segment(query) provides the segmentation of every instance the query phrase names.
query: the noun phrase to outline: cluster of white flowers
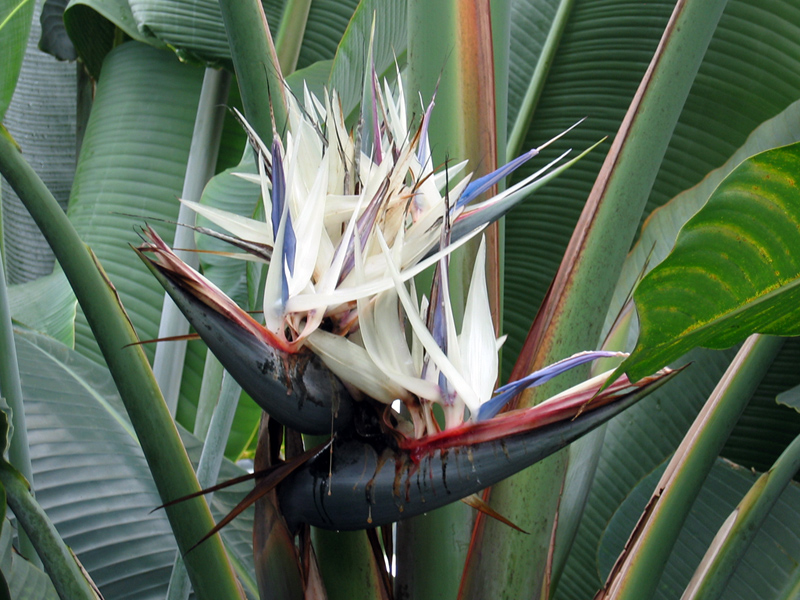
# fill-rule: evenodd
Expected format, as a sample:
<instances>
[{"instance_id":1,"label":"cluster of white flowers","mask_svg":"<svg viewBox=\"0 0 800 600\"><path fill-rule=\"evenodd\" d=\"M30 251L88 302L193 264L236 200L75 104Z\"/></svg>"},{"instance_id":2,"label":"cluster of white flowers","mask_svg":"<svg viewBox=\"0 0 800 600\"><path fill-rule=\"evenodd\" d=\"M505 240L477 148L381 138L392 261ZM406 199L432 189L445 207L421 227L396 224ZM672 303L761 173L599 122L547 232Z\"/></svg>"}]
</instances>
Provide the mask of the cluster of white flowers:
<instances>
[{"instance_id":1,"label":"cluster of white flowers","mask_svg":"<svg viewBox=\"0 0 800 600\"><path fill-rule=\"evenodd\" d=\"M543 180L552 163L517 185L481 203L469 204L511 171L539 152L534 149L497 171L473 182L468 174L447 189L466 166L466 161L435 171L426 134L434 103L430 103L417 127L409 128L402 85L393 96L386 81L382 89L373 73L373 93L360 127L353 134L347 130L335 91L322 102L306 90L302 102L289 94L288 131L268 148L245 123L256 156L258 175L240 175L261 187L266 220L258 221L189 202L191 207L238 238L272 249L264 296L265 327L290 351L308 346L350 387L381 402L403 401L412 417L414 436L438 430L430 408L436 402L444 408L447 428L462 423L466 407L475 419L481 405L491 398L498 373L498 350L486 288L484 242L480 245L460 329L457 333L447 289L447 256L503 213ZM412 277L439 262L435 298L417 300Z\"/></svg>"}]
</instances>

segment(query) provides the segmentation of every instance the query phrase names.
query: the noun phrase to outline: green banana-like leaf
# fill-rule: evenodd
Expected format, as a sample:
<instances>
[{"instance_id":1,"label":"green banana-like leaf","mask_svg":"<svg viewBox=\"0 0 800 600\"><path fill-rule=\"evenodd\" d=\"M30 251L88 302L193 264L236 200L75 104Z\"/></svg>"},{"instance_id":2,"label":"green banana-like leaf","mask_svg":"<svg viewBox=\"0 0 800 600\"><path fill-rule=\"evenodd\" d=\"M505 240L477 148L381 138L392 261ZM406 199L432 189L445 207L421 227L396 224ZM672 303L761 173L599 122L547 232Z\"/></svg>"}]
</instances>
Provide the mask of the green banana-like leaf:
<instances>
[{"instance_id":1,"label":"green banana-like leaf","mask_svg":"<svg viewBox=\"0 0 800 600\"><path fill-rule=\"evenodd\" d=\"M671 0L641 3L635 9L618 1L579 3L573 8L533 114L530 118L531 126L523 136L521 151L538 146L585 116L589 119L542 154L542 164L570 148L582 149L616 132L657 45L659 34L664 29L674 4ZM513 218L506 221L504 332L508 335L503 354L503 376L508 377L539 306L555 273L581 211L608 149L605 145L601 151L594 152L571 170L568 180L556 180L517 208ZM544 45L550 30L512 27L510 66L509 119L515 114L513 107L521 105L523 91L531 80L512 84L514 73L530 72L527 36L532 35L538 45ZM509 185L529 175L542 165L537 163L524 166L510 178ZM553 1L538 9L554 15L556 8ZM539 3L531 1L525 3L535 16ZM520 17L521 22L532 21L531 17Z\"/></svg>"},{"instance_id":2,"label":"green banana-like leaf","mask_svg":"<svg viewBox=\"0 0 800 600\"><path fill-rule=\"evenodd\" d=\"M598 466L575 541L561 576L554 597L560 600L580 600L592 596L603 582L595 564L595 557L602 533L611 517L635 485L672 454L735 354L732 350L715 352L698 349L690 353L676 365L690 363L690 367L679 377L618 417L609 422Z\"/></svg>"},{"instance_id":3,"label":"green banana-like leaf","mask_svg":"<svg viewBox=\"0 0 800 600\"><path fill-rule=\"evenodd\" d=\"M800 488L795 483L786 489L754 540L721 597L732 600L758 598L765 600L792 597L786 595L796 584L800 571L798 564L800 545L796 536L792 535L786 525L798 518L800 511ZM757 474L735 464L719 459L713 468L679 536L653 600L663 600L680 597L718 529L757 478ZM607 574L651 494L663 470L663 465L641 480L614 515L603 534L603 538L597 554L597 567L603 577Z\"/></svg>"},{"instance_id":4,"label":"green banana-like leaf","mask_svg":"<svg viewBox=\"0 0 800 600\"><path fill-rule=\"evenodd\" d=\"M407 43L406 34L406 0L363 0L354 13L350 23L337 47L330 76L329 89L337 90L347 122L352 124L363 93L365 61L369 51L370 37L374 18L375 26L373 49L373 57L376 73L381 81L385 76L394 79L395 59L402 65L404 61Z\"/></svg>"},{"instance_id":5,"label":"green banana-like leaf","mask_svg":"<svg viewBox=\"0 0 800 600\"><path fill-rule=\"evenodd\" d=\"M723 524L702 560L684 593L683 600L717 600L723 591L729 584L756 536L775 507L776 503L792 483L792 479L800 468L800 437L796 437L789 445L768 471L762 474L739 503Z\"/></svg>"},{"instance_id":6,"label":"green banana-like leaf","mask_svg":"<svg viewBox=\"0 0 800 600\"><path fill-rule=\"evenodd\" d=\"M66 207L72 182L76 156L76 73L74 65L57 61L40 50L37 45L41 30L38 15L42 3L31 0L31 10L35 4L37 15L31 26L27 46L23 45L25 56L14 93L4 119L4 124L21 147L27 160L37 166L37 170L62 206ZM3 247L7 279L10 284L21 283L50 273L53 269L53 256L42 235L10 186L4 181L2 185L3 211Z\"/></svg>"},{"instance_id":7,"label":"green banana-like leaf","mask_svg":"<svg viewBox=\"0 0 800 600\"><path fill-rule=\"evenodd\" d=\"M172 54L135 42L127 42L107 56L86 132L73 187L68 214L77 231L101 261L142 340L157 338L164 292L143 267L129 247L139 242L136 228L151 219L150 224L170 241L175 227L158 219L176 220L203 72L201 68L181 64ZM204 362L204 347L196 342L189 344L178 416L179 421L191 426ZM102 361L83 315L79 313L76 323L76 348L98 362Z\"/></svg>"},{"instance_id":8,"label":"green banana-like leaf","mask_svg":"<svg viewBox=\"0 0 800 600\"><path fill-rule=\"evenodd\" d=\"M39 48L61 61L74 61L77 57L77 53L66 31L63 19L63 14L69 0L45 0L43 4L40 19L42 31L39 40Z\"/></svg>"},{"instance_id":9,"label":"green banana-like leaf","mask_svg":"<svg viewBox=\"0 0 800 600\"><path fill-rule=\"evenodd\" d=\"M779 405L785 406L795 410L796 412L800 412L800 385L797 385L783 392L777 396L776 401Z\"/></svg>"},{"instance_id":10,"label":"green banana-like leaf","mask_svg":"<svg viewBox=\"0 0 800 600\"><path fill-rule=\"evenodd\" d=\"M15 428L11 421L11 412L15 409L22 410L21 404L14 404L14 409L10 408L4 399L0 399L0 447L3 451L0 461L0 487L2 487L3 519L7 502L13 512L18 526L23 529L29 544L33 547L59 597L77 600L98 600L96 588L78 560L59 535L52 521L34 497L30 481L32 475L29 462L24 475L5 459Z\"/></svg>"},{"instance_id":11,"label":"green banana-like leaf","mask_svg":"<svg viewBox=\"0 0 800 600\"><path fill-rule=\"evenodd\" d=\"M0 77L0 121L2 121L9 104L15 88L25 52L26 44L29 36L35 4L34 0L14 0L9 2L5 2L0 10L0 47L4 48L4 67Z\"/></svg>"},{"instance_id":12,"label":"green banana-like leaf","mask_svg":"<svg viewBox=\"0 0 800 600\"><path fill-rule=\"evenodd\" d=\"M155 37L176 50L180 55L210 61L217 61L221 59L230 59L230 53L218 3L213 0L200 0L193 3L192 10L187 10L185 3L178 0L127 0L137 28ZM281 15L282 2L262 2L270 26L274 32Z\"/></svg>"},{"instance_id":13,"label":"green banana-like leaf","mask_svg":"<svg viewBox=\"0 0 800 600\"><path fill-rule=\"evenodd\" d=\"M680 117L647 204L647 213L682 191L701 181L706 174L729 158L756 126L783 110L800 96L800 17L792 0L780 0L766 4L756 0L729 0ZM618 0L576 1L522 148L534 147L585 115L590 118L551 152L556 153L570 147L583 148L616 129L653 51L674 4L671 0L632 4ZM569 177L556 180L517 210L507 227L505 332L510 335L504 349L504 372L508 374L537 308L547 289L603 158L600 152L571 169ZM512 39L511 72L529 60L515 51L536 30L512 28L512 35L521 37L522 43ZM523 167L513 179L518 181L537 166ZM766 40L763 31L771 31ZM508 100L513 107L514 94Z\"/></svg>"},{"instance_id":14,"label":"green banana-like leaf","mask_svg":"<svg viewBox=\"0 0 800 600\"><path fill-rule=\"evenodd\" d=\"M66 30L75 47L77 53L92 76L98 78L106 55L116 46L120 33L133 39L160 48L166 48L165 44L146 31L142 32L138 29L128 0L71 0L64 12L64 22Z\"/></svg>"},{"instance_id":15,"label":"green banana-like leaf","mask_svg":"<svg viewBox=\"0 0 800 600\"><path fill-rule=\"evenodd\" d=\"M161 502L113 382L107 370L49 338L27 333L17 335L37 499L107 598L164 598L176 549L169 524L163 511L153 511ZM243 583L252 596L255 589L250 557L252 516L250 512L223 532L223 539L244 576ZM242 493L242 488L217 492L212 503L212 511L217 520L235 505ZM199 457L200 442L185 433L183 438L194 461ZM231 463L224 463L221 477L225 479L244 474Z\"/></svg>"},{"instance_id":16,"label":"green banana-like leaf","mask_svg":"<svg viewBox=\"0 0 800 600\"><path fill-rule=\"evenodd\" d=\"M31 282L9 287L9 301L12 318L18 323L28 328L50 336L69 347L73 347L75 334L74 325L77 307L77 300L66 278L61 270L57 269L54 273Z\"/></svg>"},{"instance_id":17,"label":"green banana-like leaf","mask_svg":"<svg viewBox=\"0 0 800 600\"><path fill-rule=\"evenodd\" d=\"M12 548L13 531L9 523L4 523L0 537L0 570L7 586L6 590L0 589L0 599L7 600L58 600L58 595L52 583L46 573L26 560ZM3 595L4 590L7 595Z\"/></svg>"},{"instance_id":18,"label":"green banana-like leaf","mask_svg":"<svg viewBox=\"0 0 800 600\"><path fill-rule=\"evenodd\" d=\"M788 338L765 374L759 386L730 435L720 455L744 467L763 472L769 469L788 445L800 434L800 414L776 401L776 394L800 384L800 372L796 369L800 361L800 338Z\"/></svg>"},{"instance_id":19,"label":"green banana-like leaf","mask_svg":"<svg viewBox=\"0 0 800 600\"><path fill-rule=\"evenodd\" d=\"M800 164L800 143L761 153L745 161L722 182L705 205L682 229L672 253L639 284L634 297L640 320L640 338L634 353L619 367L635 379L680 356L693 347L725 348L736 344L752 333L799 335L797 300L800 290L800 257L795 250L800 242L800 196L794 179Z\"/></svg>"},{"instance_id":20,"label":"green banana-like leaf","mask_svg":"<svg viewBox=\"0 0 800 600\"><path fill-rule=\"evenodd\" d=\"M129 0L130 12L139 33L138 38L154 39L175 49L181 57L214 62L230 60L230 52L218 4L215 0L201 0L194 2L192 11L187 11L184 3L178 0ZM312 3L303 36L297 68L305 68L318 61L331 59L357 5L358 0L325 0ZM277 0L262 1L267 20L274 35L280 22L284 2ZM119 22L114 21L114 25L121 26Z\"/></svg>"},{"instance_id":21,"label":"green banana-like leaf","mask_svg":"<svg viewBox=\"0 0 800 600\"><path fill-rule=\"evenodd\" d=\"M633 408L610 424L597 473L575 544L557 589L557 599L583 598L591 595L601 582L597 576L587 577L585 573L595 573L593 557L599 542L599 536L614 511L637 480L654 468L673 451L733 355L732 351L718 352L696 349L675 365L688 361L693 365L676 382L655 393L656 400L650 399ZM653 213L646 222L638 242L627 258L612 302L605 329L609 328L642 272L652 268L669 253L682 226L705 202L719 182L745 158L755 153L800 139L799 117L800 103L794 103L779 115L761 125L722 167L710 173L702 183L683 192ZM749 468L767 469L800 430L800 414L797 418L773 403L775 394L797 383L796 364L799 348L795 341L789 339L769 370L722 451L723 455ZM634 334L627 349L632 350L635 340ZM653 445L646 440L658 440Z\"/></svg>"},{"instance_id":22,"label":"green banana-like leaf","mask_svg":"<svg viewBox=\"0 0 800 600\"><path fill-rule=\"evenodd\" d=\"M709 173L701 183L679 194L668 203L654 211L647 220L639 240L624 265L607 320L607 328L635 286L641 274L654 267L666 257L673 246L681 227L701 208L718 184L747 157L774 147L789 144L800 140L800 102L794 102L782 112L761 124L725 164ZM790 341L784 347L733 432L722 454L737 463L760 470L767 470L786 445L790 443L800 429L800 419L774 404L775 394L796 384L794 364L798 358L796 345ZM764 436L764 431L770 431L770 435ZM692 377L691 370L685 377Z\"/></svg>"},{"instance_id":23,"label":"green banana-like leaf","mask_svg":"<svg viewBox=\"0 0 800 600\"><path fill-rule=\"evenodd\" d=\"M507 116L508 152L510 158L524 151L521 144L530 124L552 64L554 55L558 48L566 25L573 9L574 0L551 0L545 1L525 0L511 4L509 47L510 59L508 67L508 107Z\"/></svg>"},{"instance_id":24,"label":"green banana-like leaf","mask_svg":"<svg viewBox=\"0 0 800 600\"><path fill-rule=\"evenodd\" d=\"M742 146L738 148L724 164L708 173L700 183L681 192L668 202L651 213L644 225L640 237L623 267L606 320L606 328L610 327L617 313L633 291L640 277L660 263L671 251L682 226L702 207L722 180L747 158L766 150L800 141L800 100L793 103L774 117L765 121L754 130Z\"/></svg>"}]
</instances>

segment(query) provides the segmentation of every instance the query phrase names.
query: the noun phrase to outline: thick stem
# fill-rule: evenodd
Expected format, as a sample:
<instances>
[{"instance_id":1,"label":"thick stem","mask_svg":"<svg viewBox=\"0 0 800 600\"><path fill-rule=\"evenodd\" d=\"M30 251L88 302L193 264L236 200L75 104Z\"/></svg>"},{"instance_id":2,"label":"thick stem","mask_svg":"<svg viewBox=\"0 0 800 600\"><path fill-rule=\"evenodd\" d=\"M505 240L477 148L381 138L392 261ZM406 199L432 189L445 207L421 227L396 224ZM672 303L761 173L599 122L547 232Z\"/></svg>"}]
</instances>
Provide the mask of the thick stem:
<instances>
[{"instance_id":1,"label":"thick stem","mask_svg":"<svg viewBox=\"0 0 800 600\"><path fill-rule=\"evenodd\" d=\"M53 250L73 289L103 353L137 435L162 500L166 502L194 493L200 489L187 455L134 330L121 305L115 290L91 252L84 244L59 205L4 131L0 131L0 170L28 209ZM187 568L199 598L227 599L241 598L240 590L219 536L215 536L187 555ZM214 524L208 507L202 499L194 499L166 509L179 548L184 555Z\"/></svg>"},{"instance_id":2,"label":"thick stem","mask_svg":"<svg viewBox=\"0 0 800 600\"><path fill-rule=\"evenodd\" d=\"M12 324L2 255L0 258L0 349L0 393L12 410L13 433L10 440L9 457L11 463L29 483L33 494L33 473L31 463L22 391ZM38 564L37 554L27 535L21 530L20 535L20 553L28 560Z\"/></svg>"}]
</instances>

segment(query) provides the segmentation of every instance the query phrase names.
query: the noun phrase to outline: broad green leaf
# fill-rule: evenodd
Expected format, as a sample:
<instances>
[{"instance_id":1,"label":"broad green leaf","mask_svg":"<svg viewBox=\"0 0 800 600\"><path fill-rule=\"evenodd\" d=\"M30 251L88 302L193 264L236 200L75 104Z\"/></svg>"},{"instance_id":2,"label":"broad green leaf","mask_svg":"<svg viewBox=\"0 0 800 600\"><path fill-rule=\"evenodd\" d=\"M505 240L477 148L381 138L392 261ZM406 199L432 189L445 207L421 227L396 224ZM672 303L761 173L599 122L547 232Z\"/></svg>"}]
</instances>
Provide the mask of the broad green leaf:
<instances>
[{"instance_id":1,"label":"broad green leaf","mask_svg":"<svg viewBox=\"0 0 800 600\"><path fill-rule=\"evenodd\" d=\"M679 193L667 203L653 211L645 222L639 239L626 260L606 320L606 328L610 327L616 315L635 287L640 276L657 265L669 254L682 227L706 202L721 181L747 158L755 154L777 147L800 141L800 101L796 101L776 116L764 122L753 131L742 146L720 167L708 173L700 183Z\"/></svg>"},{"instance_id":2,"label":"broad green leaf","mask_svg":"<svg viewBox=\"0 0 800 600\"><path fill-rule=\"evenodd\" d=\"M621 600L651 597L657 588L660 576L677 539L680 527L685 521L718 455L736 422L783 344L783 338L774 336L752 335L744 342L671 460L647 513L638 524L632 539L613 574L613 581L608 582L606 590L613 590L612 595Z\"/></svg>"},{"instance_id":3,"label":"broad green leaf","mask_svg":"<svg viewBox=\"0 0 800 600\"><path fill-rule=\"evenodd\" d=\"M63 19L63 14L69 0L45 0L42 9L40 19L42 29L39 44L40 49L60 60L74 61L77 57L77 53L66 31Z\"/></svg>"},{"instance_id":4,"label":"broad green leaf","mask_svg":"<svg viewBox=\"0 0 800 600\"><path fill-rule=\"evenodd\" d=\"M156 47L165 48L165 44L146 31L142 32L138 29L128 0L71 0L64 13L64 24L79 56L83 61L90 74L95 78L99 76L105 57L118 43L117 37L120 32L136 41L144 42Z\"/></svg>"},{"instance_id":5,"label":"broad green leaf","mask_svg":"<svg viewBox=\"0 0 800 600\"><path fill-rule=\"evenodd\" d=\"M601 533L612 513L639 476L656 467L678 444L693 418L733 355L732 351L718 352L696 349L684 358L693 364L676 382L655 393L657 400L647 400L612 422L602 451L595 484L590 494L577 538L567 563L565 575L558 583L557 599L589 597L602 582L597 576L587 577L586 573L594 573L594 555ZM746 157L772 147L800 139L800 103L794 103L781 114L761 125L724 166L709 174L701 184L687 190L653 213L646 222L639 241L626 260L607 320L606 329L610 326L649 260L650 269L668 254L681 227L702 205L720 181ZM800 415L796 418L774 403L775 394L797 383L798 342L789 339L762 382L722 451L723 455L748 468L767 469L800 430ZM635 340L634 334L627 349L632 350ZM648 440L659 440L654 445Z\"/></svg>"},{"instance_id":6,"label":"broad green leaf","mask_svg":"<svg viewBox=\"0 0 800 600\"><path fill-rule=\"evenodd\" d=\"M136 42L128 42L115 49L106 59L86 132L67 214L79 234L101 261L141 339L148 340L157 337L164 292L129 247L140 241L135 229L148 222L168 241L174 236L174 226L159 220L176 220L203 72L202 68L181 64L174 55ZM177 420L191 427L204 360L202 344L195 342L189 344ZM102 359L83 315L80 311L76 323L76 348L99 363ZM151 355L153 348L149 346L145 350Z\"/></svg>"},{"instance_id":7,"label":"broad green leaf","mask_svg":"<svg viewBox=\"0 0 800 600\"><path fill-rule=\"evenodd\" d=\"M732 600L758 598L765 600L784 598L800 576L800 539L785 525L800 517L800 488L793 483L783 494L752 543L722 597ZM755 481L758 474L719 458L682 528L653 600L679 598L719 527ZM631 492L609 523L597 553L598 569L605 578L660 477L663 465L643 479Z\"/></svg>"},{"instance_id":8,"label":"broad green leaf","mask_svg":"<svg viewBox=\"0 0 800 600\"><path fill-rule=\"evenodd\" d=\"M330 76L329 89L334 89L338 92L344 114L348 123L352 121L362 96L365 62L368 51L371 30L374 16L375 24L373 58L377 75L381 79L385 77L393 78L396 60L403 64L406 50L406 0L364 0L359 5L337 48Z\"/></svg>"},{"instance_id":9,"label":"broad green leaf","mask_svg":"<svg viewBox=\"0 0 800 600\"><path fill-rule=\"evenodd\" d=\"M800 196L794 178L800 163L800 143L760 153L745 161L722 182L705 205L682 229L672 253L639 284L634 297L640 320L640 338L634 353L620 368L636 379L675 359L693 347L724 348L736 344L753 332L791 336L800 333L796 310L800 277L800 258L794 250L800 242Z\"/></svg>"},{"instance_id":10,"label":"broad green leaf","mask_svg":"<svg viewBox=\"0 0 800 600\"><path fill-rule=\"evenodd\" d=\"M161 502L112 380L107 370L52 340L33 334L19 334L17 338L38 501L48 513L64 539L75 552L107 598L163 598L176 552L175 542L163 510L152 512ZM224 531L223 538L246 578L245 588L254 591L251 554L250 514L241 517ZM242 496L240 488L215 493L212 505L214 516L219 520ZM199 458L200 442L186 433L182 437L193 460ZM225 479L242 474L241 470L226 461L220 478Z\"/></svg>"},{"instance_id":11,"label":"broad green leaf","mask_svg":"<svg viewBox=\"0 0 800 600\"><path fill-rule=\"evenodd\" d=\"M58 268L54 273L31 282L9 287L9 301L13 320L28 328L50 336L69 347L73 347L75 334L75 319L77 307L77 301L62 271Z\"/></svg>"},{"instance_id":12,"label":"broad green leaf","mask_svg":"<svg viewBox=\"0 0 800 600\"><path fill-rule=\"evenodd\" d=\"M779 394L776 399L777 403L795 410L795 411L800 412L800 384Z\"/></svg>"},{"instance_id":13,"label":"broad green leaf","mask_svg":"<svg viewBox=\"0 0 800 600\"><path fill-rule=\"evenodd\" d=\"M60 62L38 49L37 43L41 29L39 19L34 18L22 65L14 94L5 116L4 124L23 150L23 154L30 163L36 165L37 171L62 206L66 207L73 178L76 155L76 73L74 65ZM3 215L3 248L7 279L10 284L19 283L49 274L53 268L53 256L43 237L9 185L2 181Z\"/></svg>"},{"instance_id":14,"label":"broad green leaf","mask_svg":"<svg viewBox=\"0 0 800 600\"><path fill-rule=\"evenodd\" d=\"M794 102L782 112L759 126L725 164L710 173L697 185L682 192L665 205L655 210L646 221L639 240L627 259L622 271L606 322L608 328L632 290L641 274L657 265L671 250L681 228L703 205L719 183L750 155L800 140L800 102ZM800 431L800 418L775 405L775 395L798 383L795 366L798 359L798 346L790 340L784 347L739 421L721 454L743 466L767 470L783 449ZM692 377L691 371L685 374L683 379ZM772 432L765 436L764 431Z\"/></svg>"},{"instance_id":15,"label":"broad green leaf","mask_svg":"<svg viewBox=\"0 0 800 600\"><path fill-rule=\"evenodd\" d=\"M25 52L26 44L29 36L35 4L35 0L12 0L3 3L0 9L0 45L4 50L4 67L0 76L0 122L2 121L9 104L15 88Z\"/></svg>"},{"instance_id":16,"label":"broad green leaf","mask_svg":"<svg viewBox=\"0 0 800 600\"><path fill-rule=\"evenodd\" d=\"M217 1L211 0L200 0L193 3L192 10L186 10L185 4L179 0L129 0L130 8L138 29L155 37L176 50L182 57L213 61L230 58L228 43ZM267 19L274 33L281 13L281 2L264 2L264 6Z\"/></svg>"},{"instance_id":17,"label":"broad green leaf","mask_svg":"<svg viewBox=\"0 0 800 600\"><path fill-rule=\"evenodd\" d=\"M729 0L685 105L648 200L647 213L700 181L710 170L724 163L743 142L756 126L779 113L800 96L800 16L793 1ZM674 4L671 0L631 3L615 0L586 0L575 4L523 147L534 147L585 115L590 118L553 150L554 154L570 147L581 148L615 132ZM599 153L572 169L569 177L554 181L518 209L507 225L505 332L510 335L504 350L504 370L508 374L539 304L549 285L603 158ZM526 57L514 53L515 43L512 39L511 69ZM530 173L538 164L531 164L514 177L515 182ZM525 42L530 31L511 30Z\"/></svg>"},{"instance_id":18,"label":"broad green leaf","mask_svg":"<svg viewBox=\"0 0 800 600\"><path fill-rule=\"evenodd\" d=\"M672 454L735 354L732 350L717 352L696 349L673 366L690 363L690 367L678 377L624 413L609 422L594 481L588 497L577 535L556 590L555 598L559 600L581 600L592 596L604 581L596 567L596 552L606 525L629 492L643 478Z\"/></svg>"},{"instance_id":19,"label":"broad green leaf","mask_svg":"<svg viewBox=\"0 0 800 600\"><path fill-rule=\"evenodd\" d=\"M720 455L744 467L763 472L769 469L788 445L800 434L800 414L777 402L776 398L781 392L800 384L800 371L796 368L800 361L800 338L791 338L786 340L780 352L769 368L756 391L730 435Z\"/></svg>"},{"instance_id":20,"label":"broad green leaf","mask_svg":"<svg viewBox=\"0 0 800 600\"><path fill-rule=\"evenodd\" d=\"M193 3L193 11L187 11L181 0L130 0L131 9L139 30L155 36L174 49L183 57L193 57L207 61L230 60L230 51L217 0L199 0ZM318 61L333 59L338 42L348 25L358 0L323 0L312 2L304 33L297 68L307 67ZM264 0L262 4L273 36L275 35L282 15L283 2L279 0Z\"/></svg>"},{"instance_id":21,"label":"broad green leaf","mask_svg":"<svg viewBox=\"0 0 800 600\"><path fill-rule=\"evenodd\" d=\"M6 502L13 512L18 528L22 528L28 540L35 548L35 552L47 572L52 583L61 598L68 598L76 600L98 600L95 587L75 556L59 535L49 517L34 497L30 481L32 476L29 463L26 467L24 475L5 459L5 451L0 458L0 488L2 486L3 516L4 521ZM14 409L10 409L3 398L0 402L0 447L6 447L14 429L11 420L10 410L23 410L22 404L11 403ZM13 333L7 332L11 336L13 344Z\"/></svg>"},{"instance_id":22,"label":"broad green leaf","mask_svg":"<svg viewBox=\"0 0 800 600\"><path fill-rule=\"evenodd\" d=\"M767 472L763 473L751 487L733 512L726 519L699 565L683 596L684 600L715 600L720 597L722 591L730 582L744 556L778 500L792 483L792 479L800 468L800 436L797 436L789 445Z\"/></svg>"},{"instance_id":23,"label":"broad green leaf","mask_svg":"<svg viewBox=\"0 0 800 600\"><path fill-rule=\"evenodd\" d=\"M510 55L513 59L509 62L507 131L510 143L509 150L510 154L517 154L525 150L520 147L521 138L526 133L540 96L556 51L559 46L564 29L569 19L575 0L526 0L512 3L510 25Z\"/></svg>"},{"instance_id":24,"label":"broad green leaf","mask_svg":"<svg viewBox=\"0 0 800 600\"><path fill-rule=\"evenodd\" d=\"M572 11L521 150L539 146L585 116L589 118L579 127L509 178L509 185L529 175L568 149L582 150L599 140L616 132L653 54L675 3L670 0L656 1L632 5L614 0L580 2ZM503 354L503 378L508 377L533 319L558 267L567 244L608 149L607 145L597 152L593 152L572 169L567 179L557 179L519 206L506 222L504 333L508 335ZM530 69L528 53L523 53L530 30L512 27L510 76ZM512 90L527 88L529 81L513 83L509 96L510 116L517 100ZM550 28L533 36L542 45Z\"/></svg>"},{"instance_id":25,"label":"broad green leaf","mask_svg":"<svg viewBox=\"0 0 800 600\"><path fill-rule=\"evenodd\" d=\"M9 594L6 598L17 600L58 600L58 595L46 573L26 560L12 548L13 529L7 521L0 532L0 569L7 585ZM0 591L0 598L3 598L2 591Z\"/></svg>"},{"instance_id":26,"label":"broad green leaf","mask_svg":"<svg viewBox=\"0 0 800 600\"><path fill-rule=\"evenodd\" d=\"M297 70L307 68L320 61L332 60L337 52L341 39L351 24L353 18L363 2L359 0L313 0L311 4L303 38L303 42L297 64ZM385 8L381 5L378 10L382 12Z\"/></svg>"},{"instance_id":27,"label":"broad green leaf","mask_svg":"<svg viewBox=\"0 0 800 600\"><path fill-rule=\"evenodd\" d=\"M307 87L318 99L323 99L325 95L325 88L328 82L333 64L333 59L316 62L309 66L298 70L293 73L286 78L288 84L293 93L299 98L303 98L303 82Z\"/></svg>"}]
</instances>

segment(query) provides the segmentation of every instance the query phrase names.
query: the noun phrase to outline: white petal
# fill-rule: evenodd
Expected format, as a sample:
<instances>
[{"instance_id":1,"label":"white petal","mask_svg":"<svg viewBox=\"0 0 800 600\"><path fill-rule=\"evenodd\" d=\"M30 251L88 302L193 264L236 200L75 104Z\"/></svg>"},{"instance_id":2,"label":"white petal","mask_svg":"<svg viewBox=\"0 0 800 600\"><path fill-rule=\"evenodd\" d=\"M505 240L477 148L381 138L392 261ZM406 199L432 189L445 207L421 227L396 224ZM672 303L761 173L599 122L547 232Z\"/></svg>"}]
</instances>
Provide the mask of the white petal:
<instances>
[{"instance_id":1,"label":"white petal","mask_svg":"<svg viewBox=\"0 0 800 600\"><path fill-rule=\"evenodd\" d=\"M462 371L472 387L478 394L482 403L490 399L497 380L499 366L496 341L488 295L485 273L485 238L483 238L476 256L461 329L460 342L462 365Z\"/></svg>"},{"instance_id":2,"label":"white petal","mask_svg":"<svg viewBox=\"0 0 800 600\"><path fill-rule=\"evenodd\" d=\"M312 351L320 357L328 368L343 381L347 382L371 397L383 403L390 403L396 399L410 399L409 394L403 389L396 385L381 372L374 363L365 349L353 343L341 336L317 329L307 337L306 343Z\"/></svg>"},{"instance_id":3,"label":"white petal","mask_svg":"<svg viewBox=\"0 0 800 600\"><path fill-rule=\"evenodd\" d=\"M244 240L273 246L272 228L266 223L208 206L182 199L181 202L199 214L205 217L228 232Z\"/></svg>"},{"instance_id":4,"label":"white petal","mask_svg":"<svg viewBox=\"0 0 800 600\"><path fill-rule=\"evenodd\" d=\"M411 325L414 331L430 357L453 386L472 413L476 412L481 402L469 384L452 364L441 350L416 311L414 303L410 298L395 264L389 259L387 265L398 295ZM377 237L385 255L389 256L390 252L381 234L377 231Z\"/></svg>"},{"instance_id":5,"label":"white petal","mask_svg":"<svg viewBox=\"0 0 800 600\"><path fill-rule=\"evenodd\" d=\"M343 304L355 301L359 298L377 294L394 286L394 280L390 277L383 277L373 280L367 280L364 284L338 288L326 293L318 286L318 293L314 295L300 295L290 298L286 307L288 312L299 312ZM437 252L412 267L405 270L399 275L401 283L407 281L434 264L440 259L463 245L484 229L487 225L482 225L444 249ZM333 265L325 278L334 270Z\"/></svg>"}]
</instances>

